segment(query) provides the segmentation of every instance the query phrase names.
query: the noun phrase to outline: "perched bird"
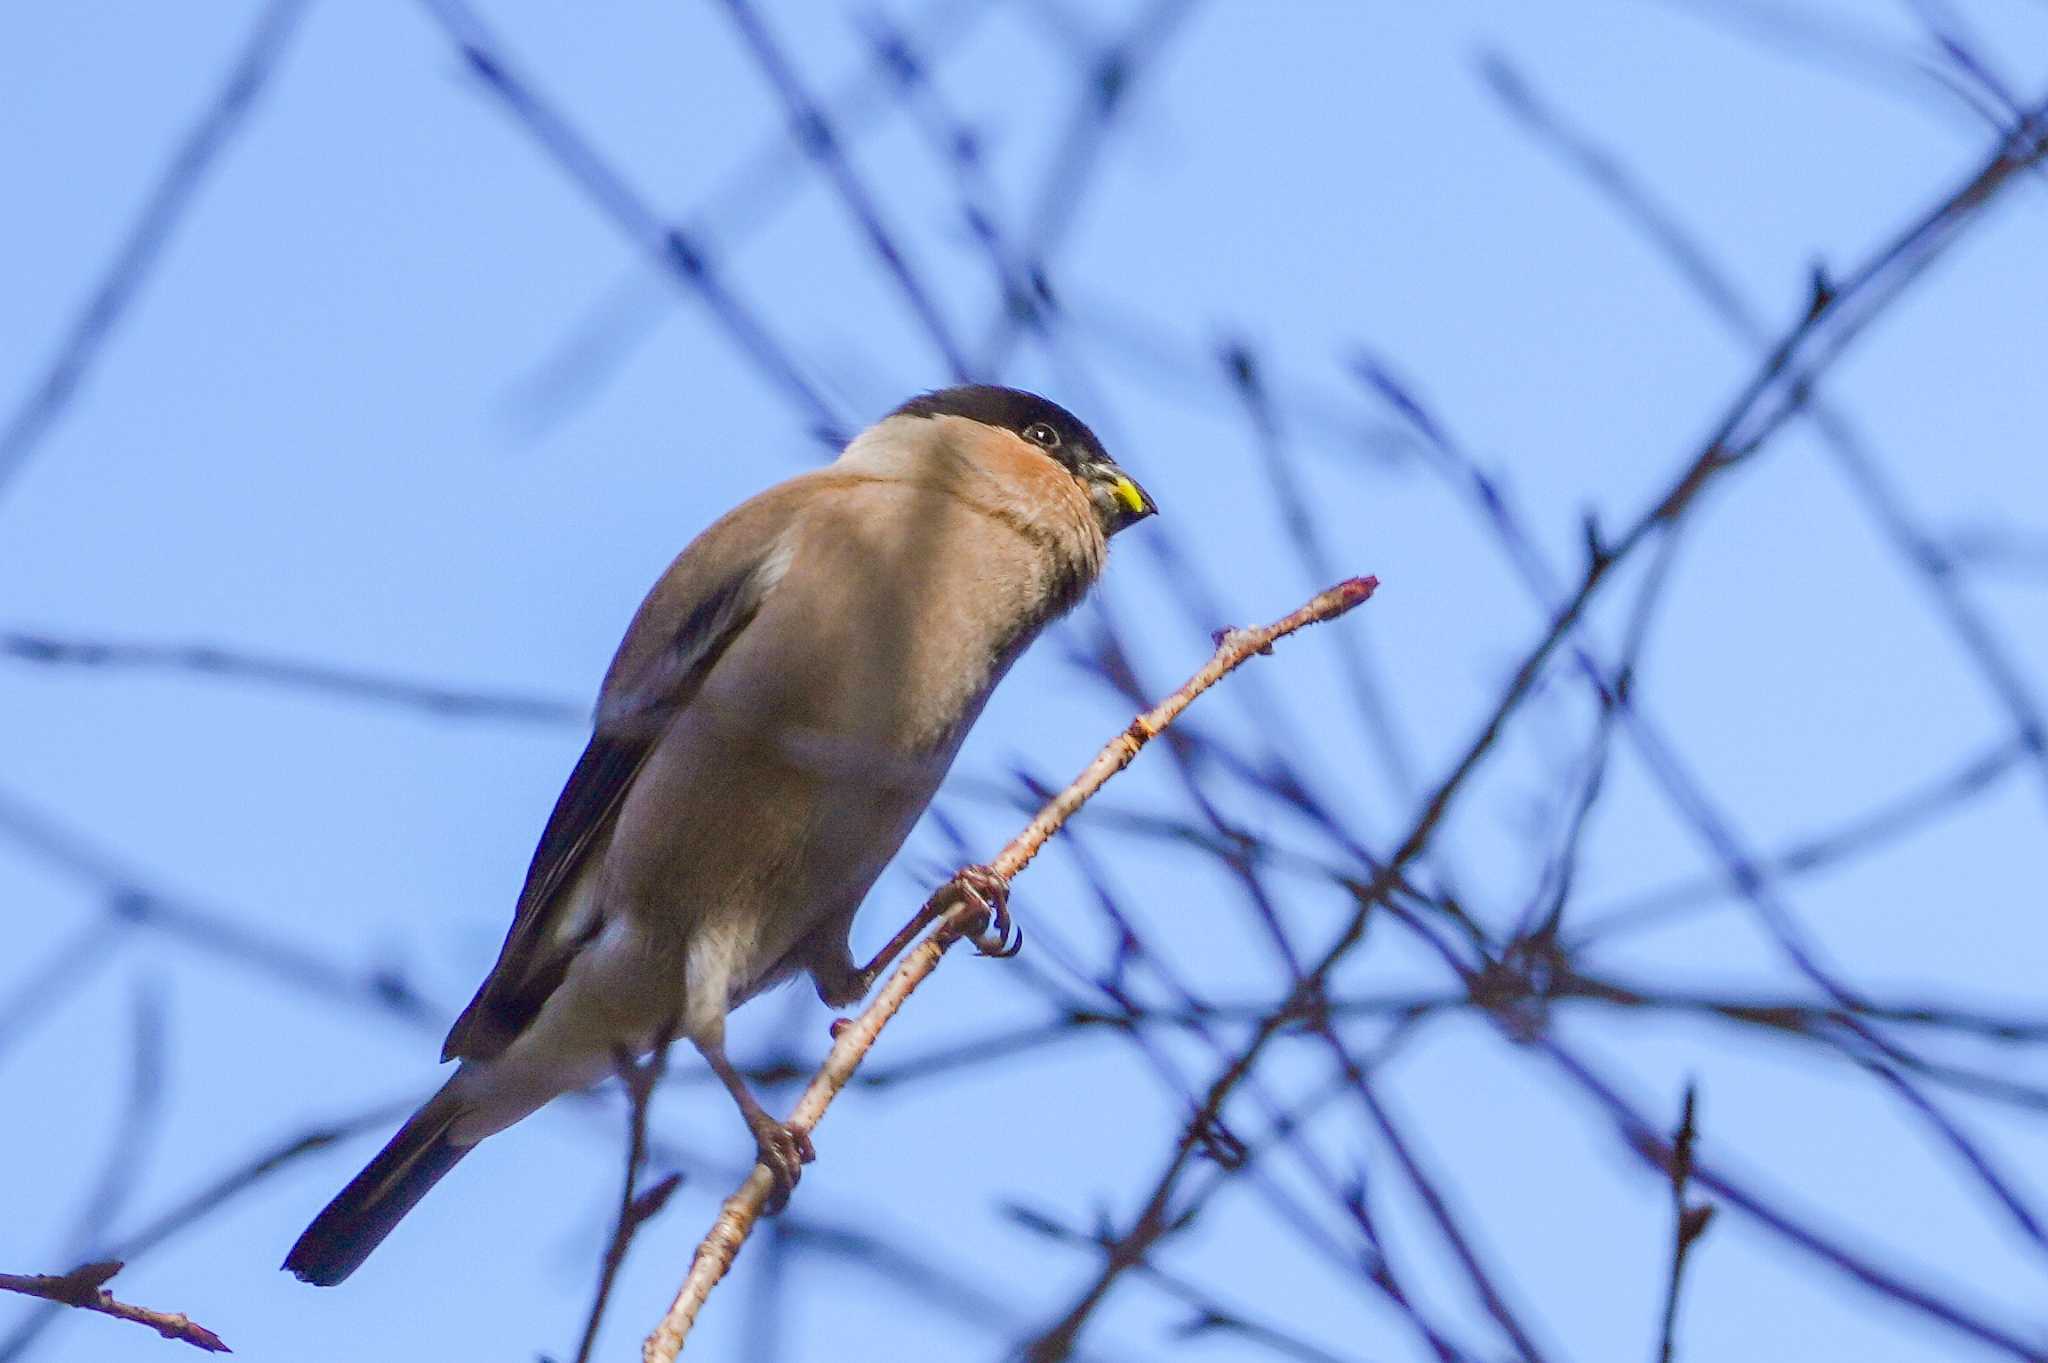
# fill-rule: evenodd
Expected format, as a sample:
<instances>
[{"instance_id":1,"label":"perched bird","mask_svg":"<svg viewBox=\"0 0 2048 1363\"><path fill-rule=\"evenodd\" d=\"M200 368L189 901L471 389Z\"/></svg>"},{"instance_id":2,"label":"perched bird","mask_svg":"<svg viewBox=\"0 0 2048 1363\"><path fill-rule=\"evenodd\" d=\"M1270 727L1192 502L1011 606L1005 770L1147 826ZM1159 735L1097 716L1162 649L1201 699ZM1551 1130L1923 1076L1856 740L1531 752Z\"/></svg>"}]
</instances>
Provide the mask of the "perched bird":
<instances>
[{"instance_id":1,"label":"perched bird","mask_svg":"<svg viewBox=\"0 0 2048 1363\"><path fill-rule=\"evenodd\" d=\"M420 1198L480 1140L613 1071L618 1059L686 1036L731 1092L785 1198L810 1150L755 1099L723 1051L726 1013L766 988L806 971L830 1007L860 999L902 939L863 969L849 953L848 928L863 898L926 807L995 685L1042 628L1077 604L1103 568L1109 537L1156 511L1152 499L1113 462L1086 425L1052 401L1013 389L976 384L915 397L851 441L832 465L773 487L727 514L686 547L643 601L601 687L593 732L540 839L499 958L443 1047L461 1067L312 1223L283 1263L303 1280L328 1286L346 1280Z\"/></svg>"}]
</instances>

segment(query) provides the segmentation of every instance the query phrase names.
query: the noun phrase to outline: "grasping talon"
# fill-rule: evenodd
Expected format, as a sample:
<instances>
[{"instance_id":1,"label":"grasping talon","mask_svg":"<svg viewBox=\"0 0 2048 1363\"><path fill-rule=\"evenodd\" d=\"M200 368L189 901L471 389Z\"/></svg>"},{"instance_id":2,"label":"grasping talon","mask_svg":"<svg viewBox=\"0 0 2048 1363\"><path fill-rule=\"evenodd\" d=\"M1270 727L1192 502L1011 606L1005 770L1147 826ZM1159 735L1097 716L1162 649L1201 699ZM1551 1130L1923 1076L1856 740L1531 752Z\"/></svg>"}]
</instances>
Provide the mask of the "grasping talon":
<instances>
[{"instance_id":1,"label":"grasping talon","mask_svg":"<svg viewBox=\"0 0 2048 1363\"><path fill-rule=\"evenodd\" d=\"M764 1207L765 1214L778 1214L784 1209L801 1176L802 1166L815 1160L815 1149L808 1134L794 1129L762 1113L758 1119L749 1116L749 1124L756 1138L758 1158L774 1175L774 1183Z\"/></svg>"},{"instance_id":2,"label":"grasping talon","mask_svg":"<svg viewBox=\"0 0 2048 1363\"><path fill-rule=\"evenodd\" d=\"M956 875L953 882L964 899L985 914L982 924L967 935L975 942L979 955L1004 958L1016 955L1023 946L1023 932L1013 922L1008 910L1009 885L1007 880L987 866L973 865L964 868Z\"/></svg>"}]
</instances>

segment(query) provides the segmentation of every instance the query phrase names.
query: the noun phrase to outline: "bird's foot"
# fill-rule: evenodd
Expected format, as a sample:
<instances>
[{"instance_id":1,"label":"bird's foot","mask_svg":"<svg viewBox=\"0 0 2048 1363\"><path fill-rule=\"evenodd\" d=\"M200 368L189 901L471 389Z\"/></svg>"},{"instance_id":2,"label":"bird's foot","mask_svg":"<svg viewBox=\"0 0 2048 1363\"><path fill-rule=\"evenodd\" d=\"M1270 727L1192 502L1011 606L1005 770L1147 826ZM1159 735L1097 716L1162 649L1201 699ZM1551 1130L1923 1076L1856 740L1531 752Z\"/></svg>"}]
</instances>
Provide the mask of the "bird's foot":
<instances>
[{"instance_id":1,"label":"bird's foot","mask_svg":"<svg viewBox=\"0 0 2048 1363\"><path fill-rule=\"evenodd\" d=\"M1023 932L1014 924L1008 909L1009 885L1005 878L985 865L971 865L958 872L953 881L962 897L983 914L982 922L967 934L981 955L1004 958L1014 956L1023 948Z\"/></svg>"},{"instance_id":2,"label":"bird's foot","mask_svg":"<svg viewBox=\"0 0 2048 1363\"><path fill-rule=\"evenodd\" d=\"M775 1179L763 1211L770 1215L778 1214L784 1209L801 1176L802 1166L815 1160L815 1150L809 1135L774 1119L764 1112L756 1116L750 1113L748 1121L757 1142L758 1158Z\"/></svg>"}]
</instances>

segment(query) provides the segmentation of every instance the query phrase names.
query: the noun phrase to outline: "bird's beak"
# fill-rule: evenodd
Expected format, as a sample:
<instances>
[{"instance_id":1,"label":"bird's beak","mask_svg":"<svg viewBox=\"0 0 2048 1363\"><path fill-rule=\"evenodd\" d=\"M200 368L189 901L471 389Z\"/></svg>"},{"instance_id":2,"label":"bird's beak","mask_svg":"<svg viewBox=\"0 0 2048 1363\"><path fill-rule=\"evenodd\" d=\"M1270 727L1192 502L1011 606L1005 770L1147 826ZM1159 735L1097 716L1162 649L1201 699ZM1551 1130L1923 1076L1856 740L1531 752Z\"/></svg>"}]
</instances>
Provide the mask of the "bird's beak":
<instances>
[{"instance_id":1,"label":"bird's beak","mask_svg":"<svg viewBox=\"0 0 2048 1363\"><path fill-rule=\"evenodd\" d=\"M1114 528L1120 530L1156 513L1158 508L1148 493L1121 470L1110 470L1109 479L1119 514Z\"/></svg>"}]
</instances>

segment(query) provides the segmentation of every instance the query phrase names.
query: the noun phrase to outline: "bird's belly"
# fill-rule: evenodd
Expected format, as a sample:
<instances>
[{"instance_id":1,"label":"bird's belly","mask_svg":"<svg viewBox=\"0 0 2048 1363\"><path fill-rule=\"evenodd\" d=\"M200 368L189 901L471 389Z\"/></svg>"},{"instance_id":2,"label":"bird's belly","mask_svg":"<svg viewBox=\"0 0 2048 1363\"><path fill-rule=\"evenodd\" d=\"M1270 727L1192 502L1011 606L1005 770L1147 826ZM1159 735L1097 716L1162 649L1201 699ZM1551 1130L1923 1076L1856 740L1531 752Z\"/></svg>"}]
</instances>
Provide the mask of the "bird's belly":
<instances>
[{"instance_id":1,"label":"bird's belly","mask_svg":"<svg viewBox=\"0 0 2048 1363\"><path fill-rule=\"evenodd\" d=\"M950 760L951 750L915 757L859 736L791 724L739 738L684 716L656 748L621 808L603 872L606 913L629 922L647 956L668 966L672 989L682 991L692 1031L752 992L813 933L829 928L838 932L922 812Z\"/></svg>"}]
</instances>

